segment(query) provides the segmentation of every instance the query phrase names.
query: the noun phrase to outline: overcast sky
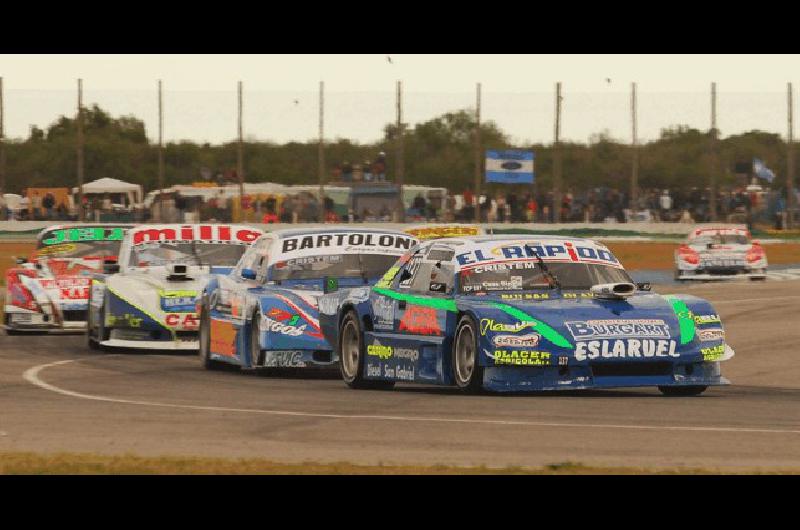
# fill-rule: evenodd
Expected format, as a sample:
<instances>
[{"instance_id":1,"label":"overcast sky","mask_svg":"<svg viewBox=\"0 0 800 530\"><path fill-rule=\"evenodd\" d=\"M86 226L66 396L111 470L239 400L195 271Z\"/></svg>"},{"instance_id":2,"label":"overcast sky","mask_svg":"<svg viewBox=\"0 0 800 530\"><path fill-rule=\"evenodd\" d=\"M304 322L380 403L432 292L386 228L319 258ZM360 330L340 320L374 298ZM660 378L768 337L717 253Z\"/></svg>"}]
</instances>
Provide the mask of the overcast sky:
<instances>
[{"instance_id":1,"label":"overcast sky","mask_svg":"<svg viewBox=\"0 0 800 530\"><path fill-rule=\"evenodd\" d=\"M639 135L645 140L657 137L661 128L679 123L708 129L710 118L709 82L718 82L718 122L724 136L755 128L786 134L786 83L800 74L800 55L422 55L382 54L378 55L5 55L0 58L0 74L4 79L6 136L13 138L26 138L31 124L44 128L63 114L74 115L76 78L83 77L86 104L97 103L114 115L133 114L144 120L151 140L157 131L156 80L163 79L165 94L165 139L225 142L236 135L236 82L242 80L245 92L244 128L249 138L282 142L308 140L317 137L318 83L324 79L326 90L326 138L348 137L364 143L381 138L384 124L394 120L394 92L396 80L403 80L405 120L413 124L459 108L475 107L475 82L483 83L483 120L493 120L517 141L553 141L553 83L563 82L563 137L586 142L592 134L607 130L617 139L630 139L629 93L631 80L639 84Z\"/></svg>"}]
</instances>

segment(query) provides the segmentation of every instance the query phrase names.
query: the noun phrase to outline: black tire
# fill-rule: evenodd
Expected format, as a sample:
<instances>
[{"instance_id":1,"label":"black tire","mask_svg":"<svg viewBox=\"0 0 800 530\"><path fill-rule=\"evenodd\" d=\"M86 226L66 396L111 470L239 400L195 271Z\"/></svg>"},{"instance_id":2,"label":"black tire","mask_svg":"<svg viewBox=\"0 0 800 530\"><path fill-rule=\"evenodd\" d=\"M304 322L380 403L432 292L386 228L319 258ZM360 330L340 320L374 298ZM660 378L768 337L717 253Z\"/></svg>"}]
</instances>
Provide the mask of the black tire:
<instances>
[{"instance_id":1,"label":"black tire","mask_svg":"<svg viewBox=\"0 0 800 530\"><path fill-rule=\"evenodd\" d=\"M92 326L93 306L92 307L91 289L90 291L87 310L87 326L86 331L87 345L89 349L96 351L100 349L100 345L98 340L91 335L93 330Z\"/></svg>"},{"instance_id":2,"label":"black tire","mask_svg":"<svg viewBox=\"0 0 800 530\"><path fill-rule=\"evenodd\" d=\"M210 359L210 344L211 340L210 323L210 314L207 301L204 296L201 306L200 324L198 333L199 337L199 346L198 353L201 364L206 370L219 370L224 368L224 363Z\"/></svg>"},{"instance_id":3,"label":"black tire","mask_svg":"<svg viewBox=\"0 0 800 530\"><path fill-rule=\"evenodd\" d=\"M354 310L350 310L345 315L340 326L339 341L338 347L340 372L344 381L352 389L376 389L387 390L394 387L394 381L383 381L365 380L364 375L364 369L365 361L363 335L358 317Z\"/></svg>"},{"instance_id":4,"label":"black tire","mask_svg":"<svg viewBox=\"0 0 800 530\"><path fill-rule=\"evenodd\" d=\"M87 318L87 344L90 349L97 351L107 351L100 343L108 338L106 336L105 321L106 301L107 299L105 291L103 297L103 302L97 310L98 314L98 325L97 325L95 337L92 336L91 319L92 306L90 297Z\"/></svg>"},{"instance_id":5,"label":"black tire","mask_svg":"<svg viewBox=\"0 0 800 530\"><path fill-rule=\"evenodd\" d=\"M468 315L463 315L457 327L451 354L453 380L458 388L467 393L478 393L483 391L483 383L484 367L479 364L478 328L473 318Z\"/></svg>"},{"instance_id":6,"label":"black tire","mask_svg":"<svg viewBox=\"0 0 800 530\"><path fill-rule=\"evenodd\" d=\"M255 311L251 320L250 333L250 349L249 356L250 368L255 369L259 367L258 361L261 355L260 338L259 327L260 315L259 311Z\"/></svg>"},{"instance_id":7,"label":"black tire","mask_svg":"<svg viewBox=\"0 0 800 530\"><path fill-rule=\"evenodd\" d=\"M677 397L696 396L702 394L707 388L707 386L659 386L658 389L663 395L671 397Z\"/></svg>"}]
</instances>

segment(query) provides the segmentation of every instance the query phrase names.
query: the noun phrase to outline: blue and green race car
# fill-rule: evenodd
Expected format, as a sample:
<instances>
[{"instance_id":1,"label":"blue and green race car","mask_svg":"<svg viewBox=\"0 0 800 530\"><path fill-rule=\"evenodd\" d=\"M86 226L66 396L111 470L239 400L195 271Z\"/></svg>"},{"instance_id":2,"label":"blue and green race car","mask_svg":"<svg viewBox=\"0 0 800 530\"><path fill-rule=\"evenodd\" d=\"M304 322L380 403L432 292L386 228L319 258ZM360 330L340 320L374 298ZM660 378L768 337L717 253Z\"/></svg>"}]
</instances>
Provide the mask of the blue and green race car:
<instances>
[{"instance_id":1,"label":"blue and green race car","mask_svg":"<svg viewBox=\"0 0 800 530\"><path fill-rule=\"evenodd\" d=\"M397 382L453 385L465 390L506 392L564 390L611 387L658 387L664 395L698 395L712 385L730 384L720 373L720 363L734 356L733 348L727 345L719 315L708 301L689 295L664 296L650 292L649 284L635 284L610 249L595 241L542 236L479 236L425 241L401 257L373 287L332 291L318 299L320 328L327 341L335 347L343 380L351 388L390 388Z\"/></svg>"}]
</instances>

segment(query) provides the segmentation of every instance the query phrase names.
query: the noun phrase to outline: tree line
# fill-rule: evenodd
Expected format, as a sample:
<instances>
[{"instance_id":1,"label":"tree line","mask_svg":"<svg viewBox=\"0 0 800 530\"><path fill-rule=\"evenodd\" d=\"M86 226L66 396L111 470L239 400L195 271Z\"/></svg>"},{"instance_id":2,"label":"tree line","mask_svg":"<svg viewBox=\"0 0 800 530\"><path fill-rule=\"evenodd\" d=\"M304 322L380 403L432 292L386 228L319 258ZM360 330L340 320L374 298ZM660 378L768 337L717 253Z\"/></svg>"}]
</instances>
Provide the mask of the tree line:
<instances>
[{"instance_id":1,"label":"tree line","mask_svg":"<svg viewBox=\"0 0 800 530\"><path fill-rule=\"evenodd\" d=\"M735 185L734 164L761 158L777 175L774 187L785 187L787 144L779 135L758 130L717 140L716 157L712 156L710 132L677 125L661 131L659 139L639 146L639 183L642 188L688 189L706 186L713 171L720 186ZM466 109L444 114L406 129L404 140L405 182L448 188L454 194L474 186L474 132L476 124L473 112ZM108 176L142 184L147 191L157 188L158 148L147 138L143 121L131 116L114 117L95 105L84 110L85 181ZM26 187L73 187L76 182L76 120L62 116L45 130L33 127L27 140L6 141L6 192L20 193ZM631 171L632 146L612 138L606 132L594 135L587 143L566 142L561 144L563 187L575 191L598 187L606 187L627 190ZM247 182L267 181L288 184L311 184L317 182L318 145L316 141L277 143L248 141L244 145L244 167ZM235 142L213 145L183 141L167 143L164 148L166 186L202 181L204 175L230 175L236 166L237 147ZM370 162L381 150L387 154L387 178L394 180L396 168L395 149L396 125L387 124L381 141L371 144L361 144L340 138L325 144L326 174L330 176L336 164ZM552 187L553 145L517 145L492 121L481 123L482 149L531 148L535 153L536 185L541 192Z\"/></svg>"}]
</instances>

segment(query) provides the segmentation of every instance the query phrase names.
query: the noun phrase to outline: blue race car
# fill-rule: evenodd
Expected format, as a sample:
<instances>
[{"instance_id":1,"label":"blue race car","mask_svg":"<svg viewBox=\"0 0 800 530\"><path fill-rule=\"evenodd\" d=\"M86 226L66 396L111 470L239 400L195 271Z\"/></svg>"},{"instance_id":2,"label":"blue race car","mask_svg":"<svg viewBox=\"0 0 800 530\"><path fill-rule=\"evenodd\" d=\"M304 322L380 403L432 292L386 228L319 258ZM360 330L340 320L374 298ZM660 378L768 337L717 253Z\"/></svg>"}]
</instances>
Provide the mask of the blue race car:
<instances>
[{"instance_id":1,"label":"blue race car","mask_svg":"<svg viewBox=\"0 0 800 530\"><path fill-rule=\"evenodd\" d=\"M720 362L731 358L735 353L725 342L721 320L709 302L693 296L664 296L649 292L649 284L635 285L618 260L604 245L585 239L509 235L441 239L424 242L400 258L371 289L340 289L319 299L320 325L325 338L336 347L343 381L352 388L391 388L397 381L456 386L466 391L532 391L619 387L657 386L665 395L698 395L711 385L730 384L720 373Z\"/></svg>"},{"instance_id":2,"label":"blue race car","mask_svg":"<svg viewBox=\"0 0 800 530\"><path fill-rule=\"evenodd\" d=\"M245 368L290 367L336 367L337 360L319 328L317 300L326 290L347 286L355 293L366 292L369 286L380 278L392 264L418 242L416 238L398 231L342 228L280 230L266 234L256 241L242 257L234 270L228 276L215 276L206 286L201 296L200 309L200 358L204 367L210 369L229 363Z\"/></svg>"}]
</instances>

